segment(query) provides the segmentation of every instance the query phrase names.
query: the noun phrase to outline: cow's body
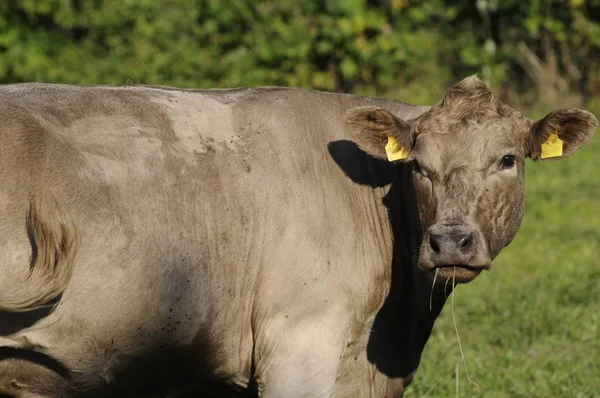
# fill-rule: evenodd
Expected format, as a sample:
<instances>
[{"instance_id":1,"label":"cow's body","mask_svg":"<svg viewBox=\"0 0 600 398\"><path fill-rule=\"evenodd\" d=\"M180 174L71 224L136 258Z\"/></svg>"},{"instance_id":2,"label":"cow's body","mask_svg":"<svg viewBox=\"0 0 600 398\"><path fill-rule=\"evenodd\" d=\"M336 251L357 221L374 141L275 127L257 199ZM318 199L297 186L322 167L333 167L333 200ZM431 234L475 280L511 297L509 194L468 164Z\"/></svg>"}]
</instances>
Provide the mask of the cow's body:
<instances>
[{"instance_id":1,"label":"cow's body","mask_svg":"<svg viewBox=\"0 0 600 398\"><path fill-rule=\"evenodd\" d=\"M397 396L410 380L434 320L443 305L444 291L435 292L433 312L428 310L431 281L416 269L414 254L421 242L419 220L408 166L397 166L369 157L352 143L342 116L351 107L374 104L408 120L429 109L386 100L286 89L191 91L138 87L114 88L27 84L0 87L0 294L27 283L33 244L26 228L26 215L32 199L53 197L57 204L46 208L45 218L64 214L80 238L73 274L56 308L24 313L0 312L0 393L18 397L147 396L203 389L215 392L224 386L257 387L262 396Z\"/></svg>"}]
</instances>

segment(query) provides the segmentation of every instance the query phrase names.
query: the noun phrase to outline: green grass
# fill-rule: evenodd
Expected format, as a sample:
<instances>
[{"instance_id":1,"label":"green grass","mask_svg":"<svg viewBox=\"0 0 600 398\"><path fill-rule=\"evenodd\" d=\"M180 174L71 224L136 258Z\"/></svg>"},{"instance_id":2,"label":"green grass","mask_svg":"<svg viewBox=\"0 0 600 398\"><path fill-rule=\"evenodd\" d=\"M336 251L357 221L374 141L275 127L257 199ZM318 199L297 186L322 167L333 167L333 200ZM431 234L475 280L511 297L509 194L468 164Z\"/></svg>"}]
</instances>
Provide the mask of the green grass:
<instances>
[{"instance_id":1,"label":"green grass","mask_svg":"<svg viewBox=\"0 0 600 398\"><path fill-rule=\"evenodd\" d=\"M472 397L600 397L600 156L600 131L592 140L572 158L537 164L528 161L526 168L526 210L522 226L516 239L498 257L491 271L483 274L472 283L458 287L454 299L455 314L470 377L481 387L472 386L467 380L453 325L450 299L438 320L423 355L416 379L406 392L407 397L444 397L451 396ZM458 395L455 382L458 365Z\"/></svg>"}]
</instances>

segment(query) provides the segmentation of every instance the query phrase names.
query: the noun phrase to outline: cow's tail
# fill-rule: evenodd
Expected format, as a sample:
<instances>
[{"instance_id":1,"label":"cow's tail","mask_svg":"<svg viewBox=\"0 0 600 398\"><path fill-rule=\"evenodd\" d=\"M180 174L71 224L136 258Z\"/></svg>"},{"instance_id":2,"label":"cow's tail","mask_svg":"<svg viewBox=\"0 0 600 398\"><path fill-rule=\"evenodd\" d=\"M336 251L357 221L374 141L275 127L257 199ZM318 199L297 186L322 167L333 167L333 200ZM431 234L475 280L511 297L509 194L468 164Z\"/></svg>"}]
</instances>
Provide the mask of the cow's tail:
<instances>
[{"instance_id":1,"label":"cow's tail","mask_svg":"<svg viewBox=\"0 0 600 398\"><path fill-rule=\"evenodd\" d=\"M56 299L62 295L70 281L74 268L79 245L79 237L73 223L62 214L55 200L45 195L37 195L32 198L26 217L26 227L32 250L29 275L25 280L13 283L12 286L0 285L0 311L9 312L25 312L53 305Z\"/></svg>"}]
</instances>

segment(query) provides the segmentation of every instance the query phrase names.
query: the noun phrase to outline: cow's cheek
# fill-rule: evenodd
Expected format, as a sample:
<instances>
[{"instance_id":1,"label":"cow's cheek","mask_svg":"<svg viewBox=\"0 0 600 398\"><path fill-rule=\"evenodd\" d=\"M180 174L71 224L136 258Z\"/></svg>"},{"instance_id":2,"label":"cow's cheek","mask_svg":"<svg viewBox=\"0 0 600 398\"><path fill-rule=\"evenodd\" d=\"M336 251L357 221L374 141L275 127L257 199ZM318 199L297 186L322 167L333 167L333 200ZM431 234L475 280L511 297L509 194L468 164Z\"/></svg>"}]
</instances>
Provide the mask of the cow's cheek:
<instances>
[{"instance_id":1,"label":"cow's cheek","mask_svg":"<svg viewBox=\"0 0 600 398\"><path fill-rule=\"evenodd\" d=\"M427 231L430 226L435 222L436 216L436 205L431 182L427 178L415 176L414 181L418 204L420 216L423 232Z\"/></svg>"},{"instance_id":2,"label":"cow's cheek","mask_svg":"<svg viewBox=\"0 0 600 398\"><path fill-rule=\"evenodd\" d=\"M522 178L520 181L516 181L510 192L507 192L507 205L508 210L503 224L502 235L502 248L508 245L513 240L519 229L523 217L524 207L524 187L523 187Z\"/></svg>"},{"instance_id":3,"label":"cow's cheek","mask_svg":"<svg viewBox=\"0 0 600 398\"><path fill-rule=\"evenodd\" d=\"M505 193L506 183L503 179L494 176L484 181L484 190L480 192L477 201L475 218L485 239L490 257L494 258L502 248L502 228L504 216L507 210L506 206L507 200Z\"/></svg>"},{"instance_id":4,"label":"cow's cheek","mask_svg":"<svg viewBox=\"0 0 600 398\"><path fill-rule=\"evenodd\" d=\"M523 211L523 189L522 178L518 178L507 183L505 180L503 184L496 184L486 192L487 199L483 208L480 203L480 210L484 215L486 222L482 226L483 232L488 242L489 255L494 258L513 240L519 228L522 219Z\"/></svg>"}]
</instances>

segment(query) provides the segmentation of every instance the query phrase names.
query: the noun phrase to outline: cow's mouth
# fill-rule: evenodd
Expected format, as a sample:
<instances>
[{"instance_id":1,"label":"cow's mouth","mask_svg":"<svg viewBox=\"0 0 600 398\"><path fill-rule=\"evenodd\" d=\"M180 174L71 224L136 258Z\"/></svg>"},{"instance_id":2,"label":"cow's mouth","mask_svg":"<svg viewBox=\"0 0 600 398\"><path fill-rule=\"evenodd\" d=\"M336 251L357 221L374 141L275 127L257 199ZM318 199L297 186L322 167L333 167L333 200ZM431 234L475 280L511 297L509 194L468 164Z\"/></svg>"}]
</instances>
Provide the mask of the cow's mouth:
<instances>
[{"instance_id":1,"label":"cow's mouth","mask_svg":"<svg viewBox=\"0 0 600 398\"><path fill-rule=\"evenodd\" d=\"M489 265L478 265L456 264L444 264L442 265L437 265L430 269L432 276L435 277L438 283L468 283L477 277L482 271L490 268Z\"/></svg>"}]
</instances>

